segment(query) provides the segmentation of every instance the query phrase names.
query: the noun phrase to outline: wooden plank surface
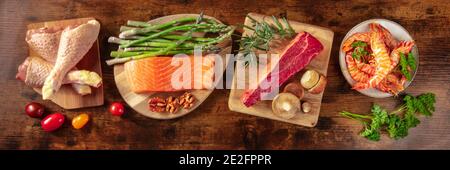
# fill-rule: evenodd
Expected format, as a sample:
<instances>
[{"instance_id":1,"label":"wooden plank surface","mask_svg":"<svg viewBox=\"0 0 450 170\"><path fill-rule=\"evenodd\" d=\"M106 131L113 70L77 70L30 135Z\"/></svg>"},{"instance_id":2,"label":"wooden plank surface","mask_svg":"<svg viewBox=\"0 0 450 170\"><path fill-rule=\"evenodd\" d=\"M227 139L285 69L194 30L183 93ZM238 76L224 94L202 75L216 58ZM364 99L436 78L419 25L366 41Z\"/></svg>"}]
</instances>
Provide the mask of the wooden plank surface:
<instances>
[{"instance_id":1,"label":"wooden plank surface","mask_svg":"<svg viewBox=\"0 0 450 170\"><path fill-rule=\"evenodd\" d=\"M270 119L294 124L309 127L313 127L317 124L320 112L321 103L322 103L323 92L318 94L312 94L305 90L305 94L302 100L302 102L306 101L311 103L312 107L311 111L307 113L303 113L300 109L292 119L284 119L277 116L272 112L272 100L268 100L260 101L251 107L247 107L241 102L241 97L245 90L236 88L237 76L233 76L233 87L230 91L229 101L228 105L231 111L234 111L256 116L264 117ZM310 62L305 68L305 69L293 76L295 80L300 81L300 77L304 72L304 70L310 69L315 70L321 74L326 76L330 57L334 33L329 29L321 27L289 20L289 22L292 27L297 33L302 32L308 32L320 41L324 48L321 53ZM270 16L266 16L254 13L248 13L249 16L258 21L265 21L271 24L275 24ZM248 77L245 80L248 88L249 80L248 69L244 76ZM242 33L245 35L251 35L252 31L247 29ZM247 25L251 25L251 19L246 18L244 23Z\"/></svg>"},{"instance_id":2,"label":"wooden plank surface","mask_svg":"<svg viewBox=\"0 0 450 170\"><path fill-rule=\"evenodd\" d=\"M126 1L104 0L77 1L67 0L53 1L49 0L21 1L5 0L0 2L0 95L0 149L450 149L450 94L449 90L450 76L450 31L448 27L450 12L450 5L446 0L373 2L353 1L296 1L292 0L280 1L242 1L238 0L220 1L152 1L144 0ZM101 58L105 62L110 51L115 50L118 46L107 44L107 37L118 34L120 25L124 24L128 19L147 20L171 14L199 12L203 10L208 15L215 17L227 24L243 23L246 13L253 12L269 15L284 16L292 20L330 28L335 34L327 76L329 81L324 94L319 121L315 128L307 128L230 111L227 106L229 90L215 90L207 100L200 107L190 114L178 119L164 121L150 119L128 109L128 114L121 118L110 115L107 111L107 106L111 101L122 101L113 79L113 68L107 66L102 62L106 106L66 111L49 101L42 101L39 95L30 88L15 79L17 67L25 58L28 50L25 41L26 26L30 23L84 17L94 17L100 21L102 26L99 38ZM421 118L422 122L419 126L411 130L408 137L397 141L388 139L384 134L380 142L372 142L360 137L358 133L362 128L358 122L339 117L338 112L344 110L363 113L368 112L373 101L391 109L402 102L397 98L373 99L351 90L341 73L338 62L338 47L347 31L360 22L372 18L384 18L395 21L407 29L416 40L420 53L420 66L414 81L406 91L411 94L417 95L426 92L434 92L437 96L436 110L432 118ZM23 111L25 104L30 101L37 101L45 104L50 111L63 111L69 120L80 113L88 113L92 118L87 127L81 130L75 130L67 123L59 130L53 133L46 133L41 130L38 119L29 118Z\"/></svg>"}]
</instances>

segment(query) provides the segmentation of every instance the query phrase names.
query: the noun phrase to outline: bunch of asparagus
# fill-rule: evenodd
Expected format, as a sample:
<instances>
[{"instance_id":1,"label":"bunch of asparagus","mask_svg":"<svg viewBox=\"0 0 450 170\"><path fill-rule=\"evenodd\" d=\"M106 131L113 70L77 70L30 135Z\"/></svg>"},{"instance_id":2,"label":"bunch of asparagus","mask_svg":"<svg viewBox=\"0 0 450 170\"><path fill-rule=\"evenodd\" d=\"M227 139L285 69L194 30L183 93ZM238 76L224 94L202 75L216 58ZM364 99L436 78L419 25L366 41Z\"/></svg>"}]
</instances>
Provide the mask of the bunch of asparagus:
<instances>
[{"instance_id":1,"label":"bunch of asparagus","mask_svg":"<svg viewBox=\"0 0 450 170\"><path fill-rule=\"evenodd\" d=\"M113 59L108 60L105 62L109 65L124 63L128 61L157 56L164 55L189 54L193 54L195 48L199 48L205 52L213 52L219 50L215 45L230 37L236 28L219 23L214 20L203 17L203 13L198 16L200 17L186 17L159 24L151 24L146 22L129 20L126 27L121 25L119 37L109 37L108 42L111 43L119 44L119 49L116 51L112 51L110 55ZM214 33L218 35L217 37L196 37L192 35L197 32L204 33Z\"/></svg>"}]
</instances>

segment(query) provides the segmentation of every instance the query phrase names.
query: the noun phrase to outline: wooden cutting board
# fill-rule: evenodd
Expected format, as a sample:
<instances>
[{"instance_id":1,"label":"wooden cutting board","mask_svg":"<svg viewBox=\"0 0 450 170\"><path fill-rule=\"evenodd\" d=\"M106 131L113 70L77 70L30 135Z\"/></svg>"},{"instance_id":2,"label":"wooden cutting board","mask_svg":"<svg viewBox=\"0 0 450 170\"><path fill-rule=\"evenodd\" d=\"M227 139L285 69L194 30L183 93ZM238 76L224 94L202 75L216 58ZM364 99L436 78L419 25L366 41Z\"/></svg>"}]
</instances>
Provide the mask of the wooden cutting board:
<instances>
[{"instance_id":1,"label":"wooden cutting board","mask_svg":"<svg viewBox=\"0 0 450 170\"><path fill-rule=\"evenodd\" d=\"M64 85L49 99L58 105L65 109L72 109L99 106L104 104L103 85L97 88L91 87L92 93L88 95L81 96L74 91L70 85ZM79 69L89 70L97 73L102 77L98 39L80 62L75 66ZM28 24L27 29L35 29L45 27L65 27L70 25L81 24L93 19L95 18L77 18L79 19L74 19L55 21ZM29 56L39 56L30 47L29 50ZM34 88L35 91L41 94L41 88Z\"/></svg>"},{"instance_id":2,"label":"wooden cutting board","mask_svg":"<svg viewBox=\"0 0 450 170\"><path fill-rule=\"evenodd\" d=\"M124 64L118 64L114 66L114 78L118 89L125 102L132 108L139 113L145 116L156 119L172 119L180 117L185 115L191 112L197 108L200 104L206 100L208 96L212 93L213 89L197 90L188 90L177 92L160 92L144 93L140 94L134 93L131 89L131 84L127 81L127 76L124 69ZM160 97L165 98L169 96L177 97L181 95L186 91L190 92L197 100L193 106L189 109L182 109L177 112L172 114L165 112L163 113L153 112L149 110L148 100L152 97ZM226 56L226 54L231 53L231 37L217 45L223 49L223 50L218 53L221 57L223 62L223 67L222 74L225 69L228 63ZM162 23L170 21L178 18L185 17L198 17L198 14L178 14L176 15L172 15L166 16L149 21L149 23ZM212 17L206 15L203 17L213 19L220 23L220 21ZM215 79L222 80L222 75L216 75ZM196 36L201 36L200 34L196 34ZM216 62L215 64L220 64Z\"/></svg>"},{"instance_id":3,"label":"wooden cutting board","mask_svg":"<svg viewBox=\"0 0 450 170\"><path fill-rule=\"evenodd\" d=\"M229 99L229 106L230 110L247 114L271 119L309 127L314 127L317 123L319 115L323 93L317 94L310 94L305 89L305 95L302 101L309 101L312 105L312 110L306 114L300 111L296 114L296 116L290 119L283 119L274 115L272 111L272 101L270 100L260 101L250 107L245 106L240 99L244 91L241 89L236 89L236 76L234 76ZM329 29L317 26L302 23L293 21L288 21L296 32L300 32L305 31L311 34L321 42L324 47L323 51L307 65L305 69L296 74L294 78L300 81L301 74L307 69L313 69L326 76L330 56L334 33ZM271 17L253 13L247 14L258 21L264 20L271 24L274 24ZM252 33L252 31L248 29L244 29L244 35L248 35ZM245 25L251 25L251 20L248 18L245 19ZM246 80L248 80L247 76Z\"/></svg>"}]
</instances>

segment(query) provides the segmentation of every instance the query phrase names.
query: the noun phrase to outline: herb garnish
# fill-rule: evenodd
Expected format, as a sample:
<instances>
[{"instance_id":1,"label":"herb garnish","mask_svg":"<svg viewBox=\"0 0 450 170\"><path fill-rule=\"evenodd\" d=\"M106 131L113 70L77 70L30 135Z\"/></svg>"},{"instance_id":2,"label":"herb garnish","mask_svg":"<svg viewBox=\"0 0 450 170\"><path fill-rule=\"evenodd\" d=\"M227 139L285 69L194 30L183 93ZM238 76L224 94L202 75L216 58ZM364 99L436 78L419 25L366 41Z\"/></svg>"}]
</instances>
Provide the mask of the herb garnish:
<instances>
[{"instance_id":1,"label":"herb garnish","mask_svg":"<svg viewBox=\"0 0 450 170\"><path fill-rule=\"evenodd\" d=\"M357 60L362 60L360 59L367 55L368 55L368 53L365 49L366 46L367 48L367 43L366 43L362 41L357 41L353 43L352 46L354 49L353 53L352 54L352 58L356 59Z\"/></svg>"},{"instance_id":2,"label":"herb garnish","mask_svg":"<svg viewBox=\"0 0 450 170\"><path fill-rule=\"evenodd\" d=\"M243 57L247 57L248 54L254 54L254 50L270 51L270 42L275 39L281 39L290 38L297 34L295 32L285 17L281 19L284 24L281 24L279 20L276 17L272 16L272 18L274 25L270 24L264 20L259 22L255 19L248 15L247 17L250 19L252 25L250 26L244 25L242 26L254 32L251 35L243 36L240 42L240 47L239 51Z\"/></svg>"},{"instance_id":3,"label":"herb garnish","mask_svg":"<svg viewBox=\"0 0 450 170\"><path fill-rule=\"evenodd\" d=\"M386 130L390 138L397 139L395 140L408 136L408 129L415 127L420 124L420 120L415 115L419 113L427 116L431 116L435 109L434 106L435 102L435 95L432 93L427 93L416 97L409 95L407 95L403 98L404 104L396 110L390 113L383 109L379 105L375 104L372 107L371 111L371 115L365 114L357 114L345 111L340 112L341 115L345 117L357 120L363 123L365 127L363 131L359 134L362 136L370 140L374 141L378 141L382 130ZM403 112L403 115L399 114Z\"/></svg>"},{"instance_id":4,"label":"herb garnish","mask_svg":"<svg viewBox=\"0 0 450 170\"><path fill-rule=\"evenodd\" d=\"M410 71L411 70L409 69L414 70L417 68L415 58L412 53L409 53L406 58L405 54L400 52L399 54L400 56L400 70L403 75L410 81L412 78Z\"/></svg>"}]
</instances>

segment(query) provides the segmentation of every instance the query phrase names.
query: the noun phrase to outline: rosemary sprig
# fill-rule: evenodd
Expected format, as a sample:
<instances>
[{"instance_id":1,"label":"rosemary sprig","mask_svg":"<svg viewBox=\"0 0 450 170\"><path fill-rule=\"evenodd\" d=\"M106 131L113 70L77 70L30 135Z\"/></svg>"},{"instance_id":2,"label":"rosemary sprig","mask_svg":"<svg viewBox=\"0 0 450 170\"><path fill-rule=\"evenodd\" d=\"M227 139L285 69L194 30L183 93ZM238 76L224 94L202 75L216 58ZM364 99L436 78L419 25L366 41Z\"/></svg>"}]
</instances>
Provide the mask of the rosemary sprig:
<instances>
[{"instance_id":1,"label":"rosemary sprig","mask_svg":"<svg viewBox=\"0 0 450 170\"><path fill-rule=\"evenodd\" d=\"M244 25L242 26L253 31L252 35L243 36L240 41L240 50L241 56L246 57L250 54L254 54L254 50L270 51L270 44L272 40L279 39L287 39L293 37L295 34L295 32L289 23L286 18L282 18L284 25L279 21L276 17L272 16L273 21L276 25L269 24L268 22L264 21L259 22L255 19L250 16L246 16L251 20L251 26Z\"/></svg>"}]
</instances>

